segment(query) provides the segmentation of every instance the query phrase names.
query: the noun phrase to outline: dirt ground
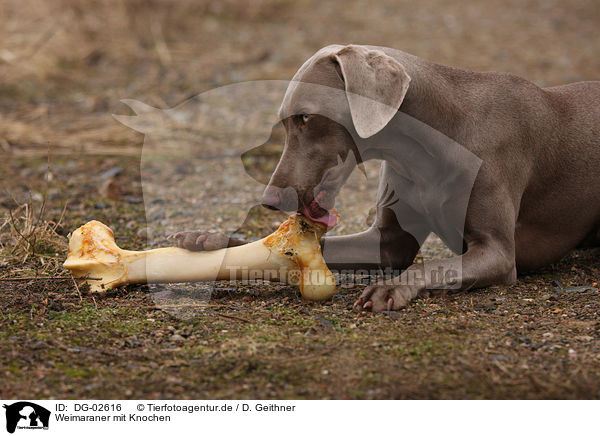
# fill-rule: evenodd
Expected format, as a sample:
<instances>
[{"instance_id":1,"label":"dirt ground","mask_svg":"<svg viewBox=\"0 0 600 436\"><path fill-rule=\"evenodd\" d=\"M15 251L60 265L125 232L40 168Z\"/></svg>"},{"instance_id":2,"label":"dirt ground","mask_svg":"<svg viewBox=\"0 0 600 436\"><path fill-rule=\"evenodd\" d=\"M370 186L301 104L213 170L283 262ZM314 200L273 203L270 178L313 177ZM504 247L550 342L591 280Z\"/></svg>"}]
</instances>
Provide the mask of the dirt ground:
<instances>
[{"instance_id":1,"label":"dirt ground","mask_svg":"<svg viewBox=\"0 0 600 436\"><path fill-rule=\"evenodd\" d=\"M534 274L520 276L516 285L426 298L395 314L353 313L350 307L365 285L341 284L339 295L327 303L304 302L294 288L281 285L212 284L128 287L97 296L77 287L61 267L66 253L66 234L92 218L112 226L120 246L133 249L172 243L167 237L172 231L197 228L234 231L251 238L268 233L284 217L252 207L275 160L281 132L272 132L273 150L261 156L240 156L249 143L224 136L217 121L203 122L205 100L185 101L208 90L248 80L289 79L305 59L325 44L350 42L389 46L441 63L479 70L511 71L544 86L598 78L600 9L595 0L462 2L457 0L324 2L309 0L142 1L6 0L0 4L0 334L0 398L336 398L340 399L493 398L600 398L600 249L577 250L560 262ZM360 231L370 222L378 167L374 161L366 166L366 176L354 173L339 201L344 221L336 233ZM186 122L144 135L116 121L112 114L134 115L121 99L136 99L159 109L182 108L168 115ZM212 115L230 124L240 122L254 143L259 143L261 115L255 102L236 96ZM418 260L449 255L439 240L429 239ZM169 152L163 157L146 152L157 142ZM243 171L242 162L257 171Z\"/></svg>"}]
</instances>

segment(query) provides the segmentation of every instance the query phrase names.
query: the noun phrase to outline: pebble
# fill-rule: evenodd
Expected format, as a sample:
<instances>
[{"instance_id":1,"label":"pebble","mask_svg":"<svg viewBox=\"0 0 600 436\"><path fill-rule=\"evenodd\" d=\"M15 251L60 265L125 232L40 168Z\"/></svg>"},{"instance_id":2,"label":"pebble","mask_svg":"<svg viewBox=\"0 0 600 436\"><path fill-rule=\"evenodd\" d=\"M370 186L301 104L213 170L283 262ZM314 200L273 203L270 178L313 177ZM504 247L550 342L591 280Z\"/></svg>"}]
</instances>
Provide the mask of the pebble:
<instances>
[{"instance_id":1,"label":"pebble","mask_svg":"<svg viewBox=\"0 0 600 436\"><path fill-rule=\"evenodd\" d=\"M38 341L34 343L31 346L32 349L40 349L45 347L46 345L47 344L43 341Z\"/></svg>"},{"instance_id":2,"label":"pebble","mask_svg":"<svg viewBox=\"0 0 600 436\"><path fill-rule=\"evenodd\" d=\"M600 291L596 288L592 286L574 286L576 287L571 287L564 289L565 292L570 293L583 293L589 291L596 292Z\"/></svg>"},{"instance_id":3,"label":"pebble","mask_svg":"<svg viewBox=\"0 0 600 436\"><path fill-rule=\"evenodd\" d=\"M501 354L496 354L498 355L491 355L489 358L490 360L495 361L505 361L509 360L509 357L505 355Z\"/></svg>"},{"instance_id":4,"label":"pebble","mask_svg":"<svg viewBox=\"0 0 600 436\"><path fill-rule=\"evenodd\" d=\"M172 342L181 342L185 340L184 337L178 334L175 334L171 336L170 339Z\"/></svg>"},{"instance_id":5,"label":"pebble","mask_svg":"<svg viewBox=\"0 0 600 436\"><path fill-rule=\"evenodd\" d=\"M399 312L395 311L383 311L382 313L389 317L391 319L396 320L400 318L400 316Z\"/></svg>"},{"instance_id":6,"label":"pebble","mask_svg":"<svg viewBox=\"0 0 600 436\"><path fill-rule=\"evenodd\" d=\"M114 177L117 176L122 173L123 169L120 167L113 167L100 173L99 178L104 179L109 179Z\"/></svg>"},{"instance_id":7,"label":"pebble","mask_svg":"<svg viewBox=\"0 0 600 436\"><path fill-rule=\"evenodd\" d=\"M119 183L115 178L111 178L102 183L99 189L99 193L103 196L107 198L114 199L118 199L121 197L122 193L121 187Z\"/></svg>"},{"instance_id":8,"label":"pebble","mask_svg":"<svg viewBox=\"0 0 600 436\"><path fill-rule=\"evenodd\" d=\"M333 323L319 315L315 315L317 316L314 316L314 319L320 323L323 328L329 329L334 327Z\"/></svg>"},{"instance_id":9,"label":"pebble","mask_svg":"<svg viewBox=\"0 0 600 436\"><path fill-rule=\"evenodd\" d=\"M166 214L164 210L155 210L157 211L153 211L150 215L150 220L155 221L153 220L157 220L164 219L166 216Z\"/></svg>"}]
</instances>

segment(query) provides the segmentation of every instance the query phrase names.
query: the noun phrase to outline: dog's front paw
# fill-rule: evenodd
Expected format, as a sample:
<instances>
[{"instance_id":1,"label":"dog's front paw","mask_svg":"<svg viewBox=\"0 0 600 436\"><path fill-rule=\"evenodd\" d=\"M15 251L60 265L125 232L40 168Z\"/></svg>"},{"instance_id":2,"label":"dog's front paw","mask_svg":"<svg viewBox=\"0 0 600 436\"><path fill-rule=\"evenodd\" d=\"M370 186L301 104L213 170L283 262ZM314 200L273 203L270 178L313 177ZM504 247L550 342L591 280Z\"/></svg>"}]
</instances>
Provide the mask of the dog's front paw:
<instances>
[{"instance_id":1,"label":"dog's front paw","mask_svg":"<svg viewBox=\"0 0 600 436\"><path fill-rule=\"evenodd\" d=\"M404 285L399 285L381 284L367 287L359 298L354 304L354 310L369 310L375 312L398 310L406 306L411 301L419 296L423 292L420 287Z\"/></svg>"},{"instance_id":2,"label":"dog's front paw","mask_svg":"<svg viewBox=\"0 0 600 436\"><path fill-rule=\"evenodd\" d=\"M213 233L201 231L188 231L184 232L179 232L173 235L173 237L177 242L178 247L193 251L210 251L228 247L230 238L226 235L221 233Z\"/></svg>"}]
</instances>

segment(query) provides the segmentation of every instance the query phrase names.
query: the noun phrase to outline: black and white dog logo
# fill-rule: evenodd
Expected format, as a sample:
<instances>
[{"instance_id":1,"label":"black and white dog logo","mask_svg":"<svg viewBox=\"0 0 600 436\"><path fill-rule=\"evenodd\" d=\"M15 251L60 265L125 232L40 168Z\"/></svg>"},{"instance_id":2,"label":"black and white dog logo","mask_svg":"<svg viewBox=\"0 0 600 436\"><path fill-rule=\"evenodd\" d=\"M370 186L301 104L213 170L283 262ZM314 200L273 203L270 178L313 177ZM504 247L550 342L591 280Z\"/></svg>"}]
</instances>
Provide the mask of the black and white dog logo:
<instances>
[{"instance_id":1,"label":"black and white dog logo","mask_svg":"<svg viewBox=\"0 0 600 436\"><path fill-rule=\"evenodd\" d=\"M31 402L22 401L7 405L2 405L6 410L6 428L9 433L14 433L16 429L48 429L51 412L45 408Z\"/></svg>"}]
</instances>

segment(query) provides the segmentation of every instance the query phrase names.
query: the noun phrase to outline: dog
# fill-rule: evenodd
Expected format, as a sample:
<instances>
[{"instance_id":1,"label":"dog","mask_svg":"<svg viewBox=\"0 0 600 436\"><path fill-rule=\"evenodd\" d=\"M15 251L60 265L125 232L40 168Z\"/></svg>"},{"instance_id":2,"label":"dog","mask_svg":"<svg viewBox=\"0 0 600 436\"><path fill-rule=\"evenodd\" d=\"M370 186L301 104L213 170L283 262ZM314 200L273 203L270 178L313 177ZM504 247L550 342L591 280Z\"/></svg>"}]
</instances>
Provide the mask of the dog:
<instances>
[{"instance_id":1,"label":"dog","mask_svg":"<svg viewBox=\"0 0 600 436\"><path fill-rule=\"evenodd\" d=\"M383 159L374 225L365 231L354 235L323 237L324 258L331 269L391 268L401 274L365 288L354 307L372 311L397 310L433 288L471 289L516 282L517 272L533 270L554 263L583 242L600 244L600 80L543 88L510 73L475 72L437 64L394 49L359 45L333 45L323 48L305 62L291 81L280 109L280 118L286 130L285 148L261 200L265 207L295 211L332 226L334 199L351 171L369 158ZM177 233L178 246L194 250L214 249L244 243L222 235L199 232ZM455 252L456 257L419 264L412 263L424 240L433 231ZM434 196L425 195L439 169L447 169L441 183L460 180L459 187L434 189ZM437 277L433 284L432 271L458 271L458 275ZM450 171L445 163L434 165L447 150L454 150L442 160L458 167Z\"/></svg>"}]
</instances>

